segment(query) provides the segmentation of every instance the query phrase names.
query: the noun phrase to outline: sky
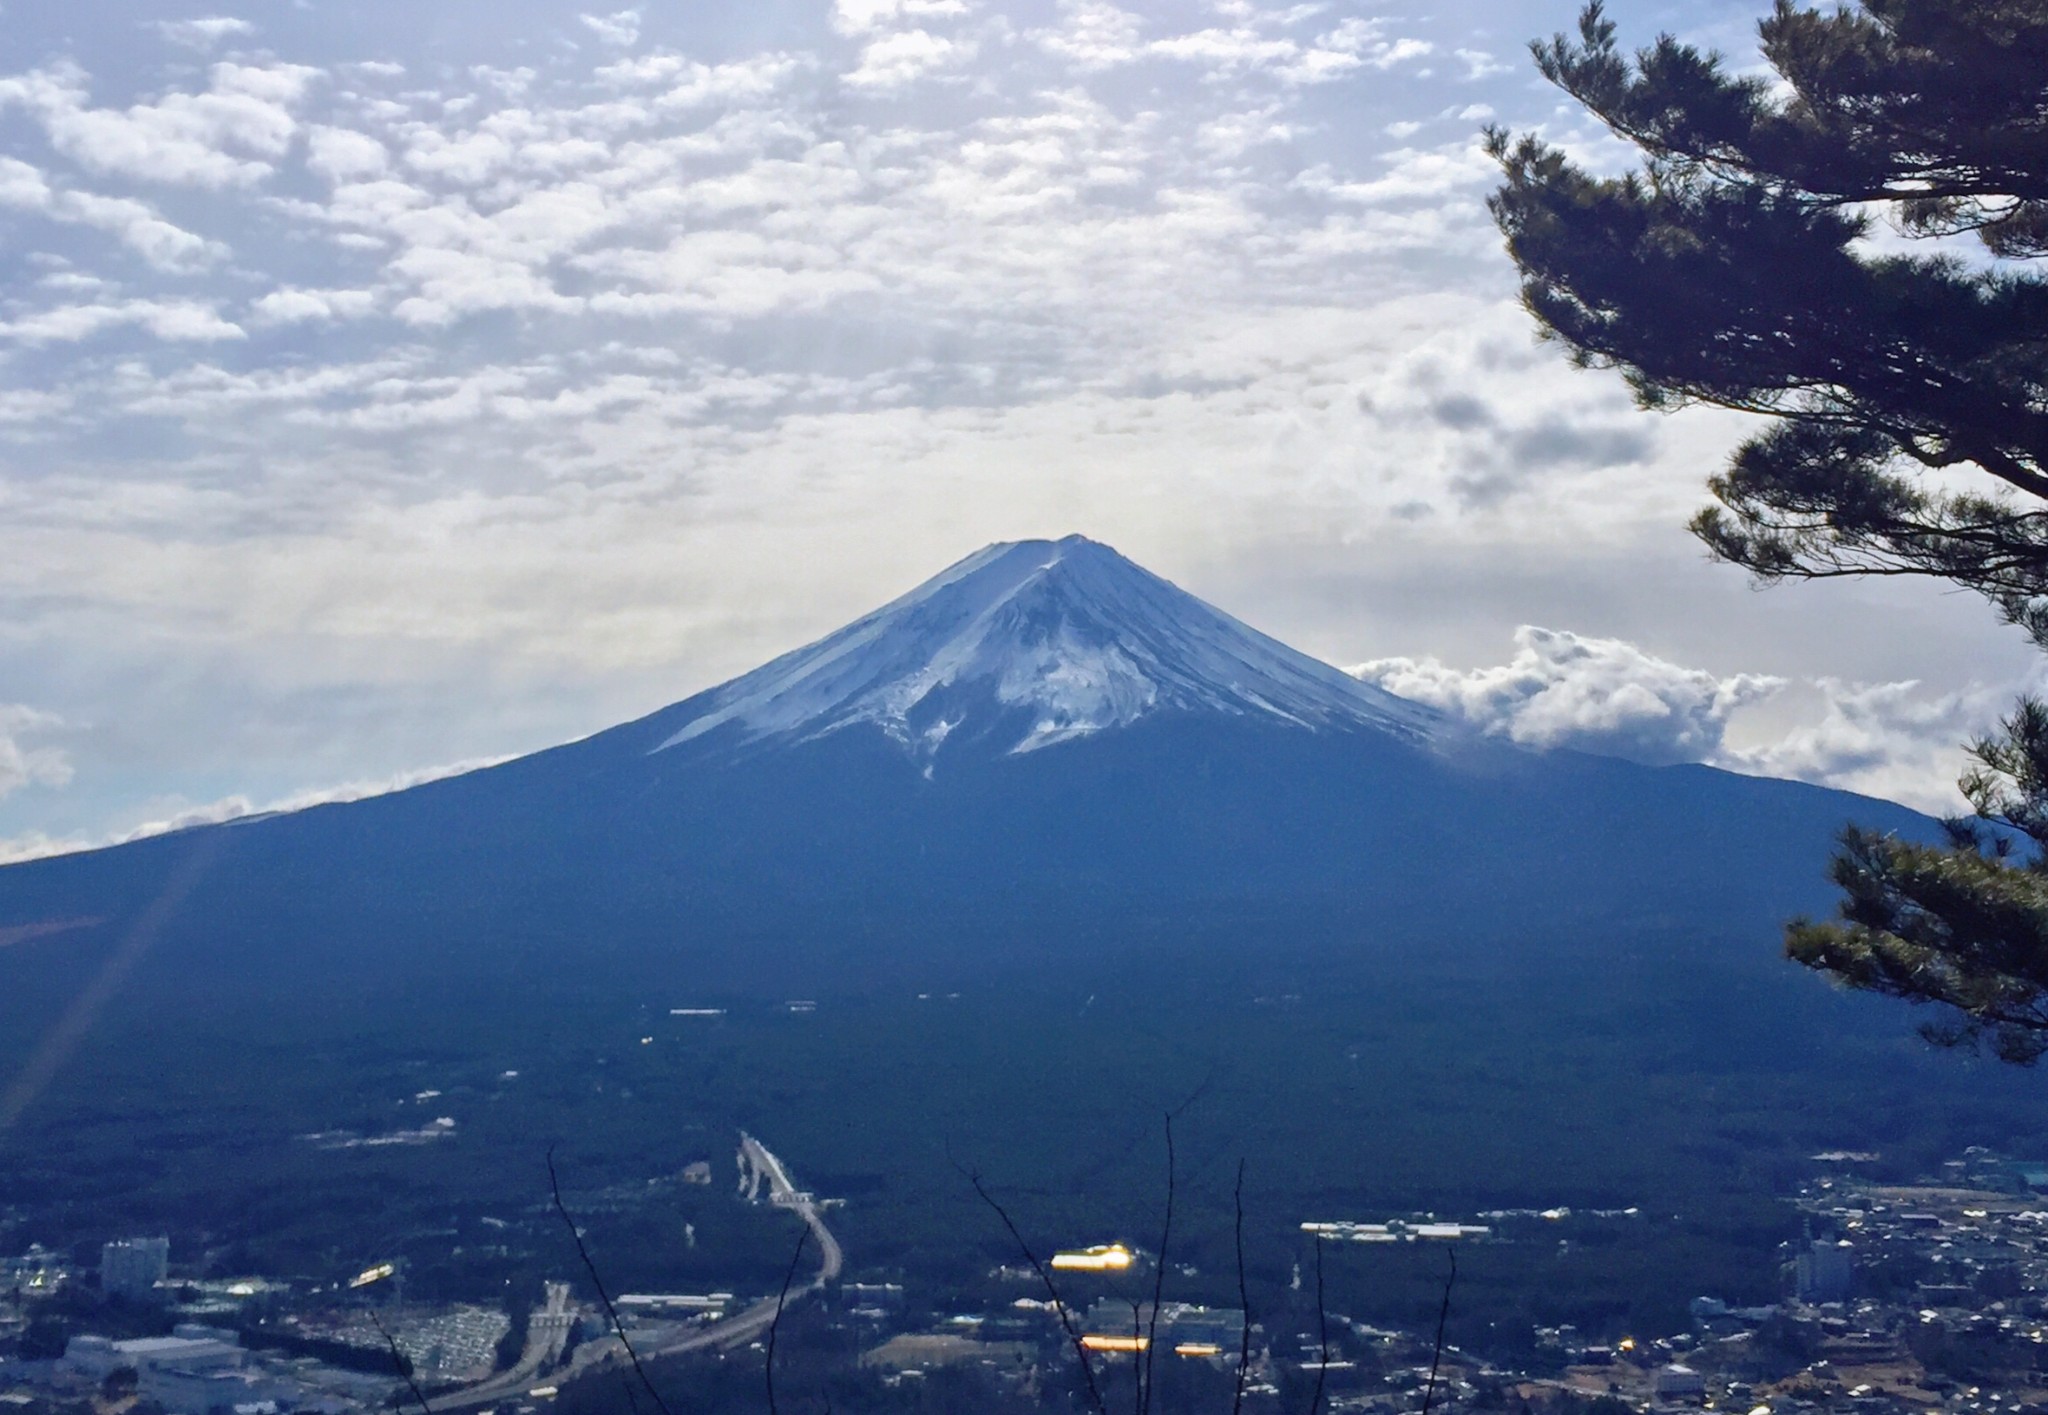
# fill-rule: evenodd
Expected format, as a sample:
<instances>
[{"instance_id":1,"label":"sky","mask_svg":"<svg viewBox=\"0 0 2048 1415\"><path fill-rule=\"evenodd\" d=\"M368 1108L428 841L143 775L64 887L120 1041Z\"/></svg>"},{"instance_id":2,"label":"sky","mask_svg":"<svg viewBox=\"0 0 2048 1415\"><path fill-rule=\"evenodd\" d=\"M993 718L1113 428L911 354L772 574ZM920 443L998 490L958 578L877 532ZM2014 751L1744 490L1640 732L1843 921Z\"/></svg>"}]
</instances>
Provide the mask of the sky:
<instances>
[{"instance_id":1,"label":"sky","mask_svg":"<svg viewBox=\"0 0 2048 1415\"><path fill-rule=\"evenodd\" d=\"M1281 639L1518 742L1793 776L1950 809L1960 741L2035 680L2037 656L1978 601L1933 583L1752 587L1682 530L1747 420L1721 412L1640 413L1614 375L1575 370L1536 337L1487 214L1483 124L1539 131L1599 166L1625 156L1532 71L1525 44L1572 23L1574 3L1303 4L813 0L588 10L537 0L242 0L216 8L7 0L0 12L0 860L108 841L169 824L373 791L580 736L687 696L839 626L988 542L1083 532ZM1752 63L1756 4L1618 4L1609 9L1635 42L1668 29Z\"/></svg>"}]
</instances>

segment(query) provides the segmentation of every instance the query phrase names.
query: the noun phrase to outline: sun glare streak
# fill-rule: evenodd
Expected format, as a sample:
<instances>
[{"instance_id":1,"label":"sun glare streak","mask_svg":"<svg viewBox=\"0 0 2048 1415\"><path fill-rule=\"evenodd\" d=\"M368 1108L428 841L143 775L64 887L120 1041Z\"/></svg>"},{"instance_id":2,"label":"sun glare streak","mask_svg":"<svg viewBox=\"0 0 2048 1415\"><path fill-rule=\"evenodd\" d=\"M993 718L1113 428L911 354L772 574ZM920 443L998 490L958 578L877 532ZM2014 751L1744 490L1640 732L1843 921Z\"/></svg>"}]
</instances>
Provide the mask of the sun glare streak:
<instances>
[{"instance_id":1,"label":"sun glare streak","mask_svg":"<svg viewBox=\"0 0 2048 1415\"><path fill-rule=\"evenodd\" d=\"M48 1031L0 1098L0 1135L9 1130L61 1070L99 1017L99 1013L189 893L219 847L218 839L203 834L169 877L159 895L136 920L111 955Z\"/></svg>"}]
</instances>

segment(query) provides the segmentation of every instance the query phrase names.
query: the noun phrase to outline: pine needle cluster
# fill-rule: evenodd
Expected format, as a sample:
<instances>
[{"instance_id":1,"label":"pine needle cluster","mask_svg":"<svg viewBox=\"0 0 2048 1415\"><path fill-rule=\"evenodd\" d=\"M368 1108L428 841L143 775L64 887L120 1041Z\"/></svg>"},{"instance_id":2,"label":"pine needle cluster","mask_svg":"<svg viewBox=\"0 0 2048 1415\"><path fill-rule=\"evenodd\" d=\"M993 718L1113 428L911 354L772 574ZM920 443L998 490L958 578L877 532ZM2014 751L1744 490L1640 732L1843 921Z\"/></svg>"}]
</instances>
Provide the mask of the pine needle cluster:
<instances>
[{"instance_id":1,"label":"pine needle cluster","mask_svg":"<svg viewBox=\"0 0 2048 1415\"><path fill-rule=\"evenodd\" d=\"M1580 366L1620 370L1645 409L1714 404L1770 418L1708 483L1715 500L1691 524L1711 553L1768 581L1880 575L1940 578L1976 591L2048 653L2048 165L2048 0L1866 0L1823 12L1780 0L1758 27L1767 74L1734 74L1722 58L1666 36L1631 55L1599 2L1582 11L1577 33L1532 46L1539 70L1637 151L1637 168L1618 177L1591 173L1541 138L1490 129L1488 145L1505 176L1489 204L1519 270L1524 306ZM1975 743L1962 789L1977 816L1949 822L1947 842L1928 846L1851 828L1831 868L1844 893L1838 920L1789 925L1789 956L1852 985L1942 1009L1926 1034L1945 1043L1983 1043L2004 1060L2034 1062L2048 1047L2048 706L2024 699L1995 734Z\"/></svg>"}]
</instances>

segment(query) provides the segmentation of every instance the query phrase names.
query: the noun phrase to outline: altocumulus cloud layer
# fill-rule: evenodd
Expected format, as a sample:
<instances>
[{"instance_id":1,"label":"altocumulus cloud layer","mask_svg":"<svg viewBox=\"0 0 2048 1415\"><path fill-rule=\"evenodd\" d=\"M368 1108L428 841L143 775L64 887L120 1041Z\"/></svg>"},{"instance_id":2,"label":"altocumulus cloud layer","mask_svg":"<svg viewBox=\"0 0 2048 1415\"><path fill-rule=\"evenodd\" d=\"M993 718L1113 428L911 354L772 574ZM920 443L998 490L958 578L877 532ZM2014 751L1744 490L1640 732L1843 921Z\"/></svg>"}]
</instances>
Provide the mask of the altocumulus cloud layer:
<instances>
[{"instance_id":1,"label":"altocumulus cloud layer","mask_svg":"<svg viewBox=\"0 0 2048 1415\"><path fill-rule=\"evenodd\" d=\"M1658 422L1532 343L1486 215L1478 126L1496 116L1600 150L1527 70L1521 42L1570 18L1552 4L1122 6L1102 0L816 0L685 15L552 4L197 9L149 17L97 0L7 13L0 76L0 702L0 834L29 849L299 799L308 782L405 782L425 764L535 748L686 694L841 622L985 541L1081 529L1333 658L1407 649L1416 683L1497 716L1520 688L1452 688L1424 654L1474 661L1526 616L1680 645L1728 667L1687 687L1651 672L1530 695L1505 732L1569 744L1604 712L1615 749L1732 761L1721 727L1774 674L1860 683L1957 680L1959 648L1996 642L1977 615L1913 600L1890 621L1941 626L1900 663L1896 639L1730 610L1726 635L1691 627L1700 581L1660 590L1650 569L1691 559L1673 530L1736 426L1710 415ZM1913 712L1969 716L1932 696L1836 685L1758 750L1757 768L1930 790L1948 768L1895 726ZM1740 45L1746 8L1701 0L1680 18L1705 37ZM1980 678L2009 685L2019 660L1999 647ZM1672 709L1670 730L1642 721L1640 694ZM1567 637L1521 644L1546 669Z\"/></svg>"}]
</instances>

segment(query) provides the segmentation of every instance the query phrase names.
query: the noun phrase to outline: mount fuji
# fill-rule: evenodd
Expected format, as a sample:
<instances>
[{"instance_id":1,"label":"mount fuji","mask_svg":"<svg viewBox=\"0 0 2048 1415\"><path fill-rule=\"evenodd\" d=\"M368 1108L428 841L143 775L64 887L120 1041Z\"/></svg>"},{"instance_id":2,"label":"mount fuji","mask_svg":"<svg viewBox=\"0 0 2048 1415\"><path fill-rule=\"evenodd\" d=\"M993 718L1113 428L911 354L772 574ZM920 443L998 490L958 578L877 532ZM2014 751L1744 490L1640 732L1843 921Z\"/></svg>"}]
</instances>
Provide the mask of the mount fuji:
<instances>
[{"instance_id":1,"label":"mount fuji","mask_svg":"<svg viewBox=\"0 0 2048 1415\"><path fill-rule=\"evenodd\" d=\"M153 957L189 953L190 976L348 975L366 968L462 973L503 962L509 948L678 959L735 988L776 987L793 959L851 982L926 957L941 918L1077 937L1106 919L1222 910L1241 917L1367 920L1375 938L1518 934L1532 925L1571 932L1654 918L1766 935L1788 910L1826 906L1821 867L1845 820L1921 833L1930 823L1901 807L1796 783L1507 746L1286 647L1088 539L994 544L826 638L642 719L515 761L394 793L0 869L0 929L82 917L102 922L0 955L0 974L33 968L156 907L174 878L183 899ZM940 949L963 974L1007 960ZM863 931L897 940L873 951L846 942ZM772 967L747 939L775 938Z\"/></svg>"},{"instance_id":2,"label":"mount fuji","mask_svg":"<svg viewBox=\"0 0 2048 1415\"><path fill-rule=\"evenodd\" d=\"M1665 1212L1738 1212L1817 1149L1954 1131L1957 1147L2048 1121L2048 1107L2016 1087L1957 1090L1904 1048L1897 1015L1830 992L1777 957L1781 920L1830 906L1823 865L1844 822L1931 835L1934 824L1898 806L1795 783L1505 745L1300 654L1086 539L993 545L839 631L723 685L576 742L417 788L0 869L0 1208L83 1242L170 1211L194 1244L300 1242L286 1270L357 1272L381 1233L458 1292L533 1203L541 1149L554 1136L616 1177L672 1172L725 1127L774 1135L827 1192L849 1193L847 1252L914 1272L987 1267L949 1146L1045 1179L1059 1223L1110 1222L1131 1155L1142 1118L1201 1093L1200 1128L1267 1165L1269 1236L1291 1243L1304 1213L1672 1199ZM773 1281L742 1266L722 1277L665 1257L675 1218L613 1248L648 1285ZM1749 1219L1730 1219L1726 1272L1749 1271ZM560 1243L542 1204L529 1251ZM432 1237L484 1213L455 1247Z\"/></svg>"},{"instance_id":3,"label":"mount fuji","mask_svg":"<svg viewBox=\"0 0 2048 1415\"><path fill-rule=\"evenodd\" d=\"M1280 644L1084 537L992 545L836 633L774 661L685 705L697 714L659 745L662 751L734 723L751 739L803 740L870 723L917 756L930 757L957 734L1024 752L1161 714L1199 713L1276 721L1310 729L1365 726L1421 742L1443 726L1434 710L1400 699Z\"/></svg>"}]
</instances>

